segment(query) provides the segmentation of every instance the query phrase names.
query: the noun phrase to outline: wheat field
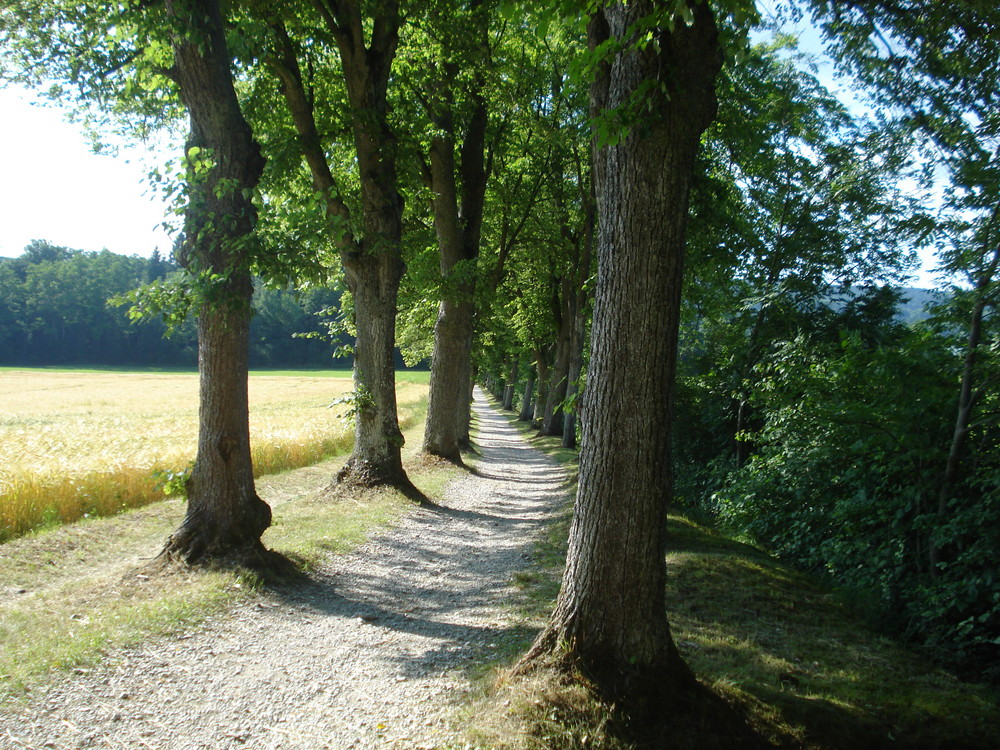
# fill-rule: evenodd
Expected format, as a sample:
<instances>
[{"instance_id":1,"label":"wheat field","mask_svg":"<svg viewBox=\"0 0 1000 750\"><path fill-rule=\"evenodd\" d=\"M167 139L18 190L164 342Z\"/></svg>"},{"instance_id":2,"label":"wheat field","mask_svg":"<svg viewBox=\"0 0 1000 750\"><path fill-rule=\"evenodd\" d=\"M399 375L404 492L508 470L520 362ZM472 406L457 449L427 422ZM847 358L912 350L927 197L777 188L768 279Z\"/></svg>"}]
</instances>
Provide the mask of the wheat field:
<instances>
[{"instance_id":1,"label":"wheat field","mask_svg":"<svg viewBox=\"0 0 1000 750\"><path fill-rule=\"evenodd\" d=\"M92 515L107 515L162 499L162 478L181 473L193 462L197 443L197 407L198 381L196 373L96 372L62 370L0 370L0 541L45 525L68 522ZM249 383L252 452L257 476L303 466L334 454L351 450L353 431L339 416L347 407L330 405L353 388L349 373L338 376L302 374L254 374ZM401 380L397 389L401 424L417 419L427 395L426 384Z\"/></svg>"}]
</instances>

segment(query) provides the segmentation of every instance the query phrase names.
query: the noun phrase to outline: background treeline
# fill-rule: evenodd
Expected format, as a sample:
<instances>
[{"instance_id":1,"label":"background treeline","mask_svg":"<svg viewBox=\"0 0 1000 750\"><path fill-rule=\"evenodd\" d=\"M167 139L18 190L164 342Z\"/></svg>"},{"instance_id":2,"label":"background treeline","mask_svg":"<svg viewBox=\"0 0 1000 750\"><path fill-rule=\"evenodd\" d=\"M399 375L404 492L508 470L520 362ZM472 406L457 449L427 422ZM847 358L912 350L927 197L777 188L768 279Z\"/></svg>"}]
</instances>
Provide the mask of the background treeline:
<instances>
[{"instance_id":1,"label":"background treeline","mask_svg":"<svg viewBox=\"0 0 1000 750\"><path fill-rule=\"evenodd\" d=\"M127 305L109 304L109 299L179 272L175 264L155 251L150 258L119 255L108 251L88 252L60 247L36 239L16 258L0 258L0 365L117 365L194 367L197 363L197 333L194 319L187 320L167 337L164 322L154 317L130 322ZM328 325L337 314L340 292L319 286L300 290L267 288L258 284L253 303L255 313L251 322L250 363L262 367L350 367L350 357L333 359L334 350L350 342L346 335L330 337Z\"/></svg>"}]
</instances>

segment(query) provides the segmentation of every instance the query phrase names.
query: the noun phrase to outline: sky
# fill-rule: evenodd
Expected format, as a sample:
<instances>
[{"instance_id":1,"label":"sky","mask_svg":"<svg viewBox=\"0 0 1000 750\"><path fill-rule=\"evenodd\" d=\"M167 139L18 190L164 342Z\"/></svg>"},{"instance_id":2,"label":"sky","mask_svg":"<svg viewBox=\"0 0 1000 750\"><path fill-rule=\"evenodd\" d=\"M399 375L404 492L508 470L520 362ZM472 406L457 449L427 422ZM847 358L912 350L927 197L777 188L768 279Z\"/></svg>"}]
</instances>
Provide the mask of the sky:
<instances>
[{"instance_id":1,"label":"sky","mask_svg":"<svg viewBox=\"0 0 1000 750\"><path fill-rule=\"evenodd\" d=\"M143 180L152 165L171 156L133 148L120 150L118 156L94 153L79 124L69 123L66 111L49 106L34 106L32 93L13 87L0 89L0 256L18 256L32 239L42 239L61 246L91 251L107 249L120 254L148 256L156 249L168 256L173 242L160 226L166 214L164 202L153 198Z\"/></svg>"}]
</instances>

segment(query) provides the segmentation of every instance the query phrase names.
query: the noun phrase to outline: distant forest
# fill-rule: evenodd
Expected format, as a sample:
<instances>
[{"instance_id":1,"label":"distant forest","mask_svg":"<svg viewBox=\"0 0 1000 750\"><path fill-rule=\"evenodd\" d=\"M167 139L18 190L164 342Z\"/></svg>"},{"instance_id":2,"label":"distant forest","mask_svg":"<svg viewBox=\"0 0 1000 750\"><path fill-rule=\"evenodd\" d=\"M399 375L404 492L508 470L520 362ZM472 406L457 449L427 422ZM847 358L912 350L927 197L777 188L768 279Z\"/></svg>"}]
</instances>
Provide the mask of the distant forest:
<instances>
[{"instance_id":1,"label":"distant forest","mask_svg":"<svg viewBox=\"0 0 1000 750\"><path fill-rule=\"evenodd\" d=\"M108 299L179 272L175 264L155 251L150 258L118 255L109 251L89 252L60 247L36 239L16 258L0 258L0 365L117 365L194 367L197 363L196 321L188 319L167 338L165 324L158 319L130 321L127 305L109 305ZM338 307L340 291L320 288L298 291L269 289L258 286L253 302L255 313L251 323L250 364L257 367L349 368L350 357L334 359L334 351L350 339L330 340L322 311ZM314 334L320 338L302 338L296 334Z\"/></svg>"}]
</instances>

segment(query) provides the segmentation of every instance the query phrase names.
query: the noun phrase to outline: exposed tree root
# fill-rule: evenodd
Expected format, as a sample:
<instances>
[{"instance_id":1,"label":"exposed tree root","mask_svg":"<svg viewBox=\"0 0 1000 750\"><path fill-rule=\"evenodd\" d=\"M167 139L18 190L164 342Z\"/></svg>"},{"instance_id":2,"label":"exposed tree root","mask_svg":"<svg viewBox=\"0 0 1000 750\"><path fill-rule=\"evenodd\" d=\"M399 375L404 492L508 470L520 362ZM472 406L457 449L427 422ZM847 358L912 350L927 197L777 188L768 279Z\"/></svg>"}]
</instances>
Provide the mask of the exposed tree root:
<instances>
[{"instance_id":1,"label":"exposed tree root","mask_svg":"<svg viewBox=\"0 0 1000 750\"><path fill-rule=\"evenodd\" d=\"M533 706L521 719L527 723L520 731L549 737L546 741L551 748L585 746L551 739L560 736L570 737L589 732L586 748L633 748L637 750L762 750L773 747L753 730L745 714L696 680L687 668L653 672L620 668L610 673L605 664L599 667L601 673L586 665L570 650L539 648L540 642L536 642L536 647L515 666L501 688L506 693L527 690L538 693L522 703ZM556 732L553 723L562 727Z\"/></svg>"},{"instance_id":2,"label":"exposed tree root","mask_svg":"<svg viewBox=\"0 0 1000 750\"><path fill-rule=\"evenodd\" d=\"M336 494L354 489L363 490L386 487L397 490L408 499L422 506L431 507L438 506L413 484L402 468L388 467L352 458L336 475L334 481L327 489L327 493Z\"/></svg>"},{"instance_id":3,"label":"exposed tree root","mask_svg":"<svg viewBox=\"0 0 1000 750\"><path fill-rule=\"evenodd\" d=\"M277 582L296 577L300 574L296 565L282 554L265 548L259 540L235 540L203 531L195 531L183 526L167 539L164 547L154 561L154 565L167 566L199 567L229 570L246 570L259 576L266 582Z\"/></svg>"}]
</instances>

